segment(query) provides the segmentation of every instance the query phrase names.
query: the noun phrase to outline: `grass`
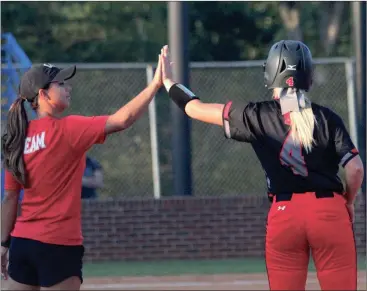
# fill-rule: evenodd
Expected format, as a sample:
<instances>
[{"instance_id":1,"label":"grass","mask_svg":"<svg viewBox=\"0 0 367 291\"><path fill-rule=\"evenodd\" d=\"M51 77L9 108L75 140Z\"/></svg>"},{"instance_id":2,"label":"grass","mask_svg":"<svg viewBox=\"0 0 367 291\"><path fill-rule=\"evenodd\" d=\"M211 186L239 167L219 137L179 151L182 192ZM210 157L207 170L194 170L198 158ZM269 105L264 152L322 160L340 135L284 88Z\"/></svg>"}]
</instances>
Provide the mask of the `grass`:
<instances>
[{"instance_id":1,"label":"grass","mask_svg":"<svg viewBox=\"0 0 367 291\"><path fill-rule=\"evenodd\" d=\"M266 272L265 262L263 258L240 258L242 259L204 260L174 260L164 261L142 262L112 262L90 263L85 264L84 269L84 277L121 276L164 276L185 275L196 274L194 275L217 274L252 273L259 273ZM366 270L366 258L360 258L358 264L358 270ZM309 267L310 272L315 270L313 262L311 260Z\"/></svg>"}]
</instances>

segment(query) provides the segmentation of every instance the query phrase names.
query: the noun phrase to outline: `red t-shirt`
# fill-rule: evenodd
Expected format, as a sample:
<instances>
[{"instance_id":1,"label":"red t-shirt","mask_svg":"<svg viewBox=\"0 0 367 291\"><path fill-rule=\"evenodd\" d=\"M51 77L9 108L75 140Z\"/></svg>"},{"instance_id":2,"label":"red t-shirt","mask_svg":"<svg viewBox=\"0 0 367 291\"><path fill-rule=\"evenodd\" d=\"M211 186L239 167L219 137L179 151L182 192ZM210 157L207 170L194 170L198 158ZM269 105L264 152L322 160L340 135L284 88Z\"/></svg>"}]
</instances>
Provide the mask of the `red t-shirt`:
<instances>
[{"instance_id":1,"label":"red t-shirt","mask_svg":"<svg viewBox=\"0 0 367 291\"><path fill-rule=\"evenodd\" d=\"M24 189L24 195L21 206L21 214L17 219L15 226L12 232L12 236L32 239L47 243L63 245L81 245L83 241L81 226L81 200L82 178L85 167L86 151L95 144L103 143L105 139L105 126L108 116L88 117L72 115L64 118L47 117L31 121L29 125L24 152L24 159L29 181L29 187ZM5 190L20 190L21 186L7 170L5 176Z\"/></svg>"}]
</instances>

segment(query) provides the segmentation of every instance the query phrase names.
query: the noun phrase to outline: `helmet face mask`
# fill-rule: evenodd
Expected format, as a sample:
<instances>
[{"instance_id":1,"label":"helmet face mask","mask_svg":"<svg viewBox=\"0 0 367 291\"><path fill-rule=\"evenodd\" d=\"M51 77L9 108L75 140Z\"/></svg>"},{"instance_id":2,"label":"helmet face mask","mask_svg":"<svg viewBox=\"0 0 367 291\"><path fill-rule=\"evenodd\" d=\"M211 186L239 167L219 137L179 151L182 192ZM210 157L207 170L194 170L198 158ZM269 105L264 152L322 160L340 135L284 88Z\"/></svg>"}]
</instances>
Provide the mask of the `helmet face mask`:
<instances>
[{"instance_id":1,"label":"helmet face mask","mask_svg":"<svg viewBox=\"0 0 367 291\"><path fill-rule=\"evenodd\" d=\"M312 84L313 66L312 56L308 47L303 43L299 41L287 40L282 40L282 41L275 43L270 50L266 61L263 66L264 70L264 79L265 85L268 89L279 88L295 88L307 91L309 90Z\"/></svg>"}]
</instances>

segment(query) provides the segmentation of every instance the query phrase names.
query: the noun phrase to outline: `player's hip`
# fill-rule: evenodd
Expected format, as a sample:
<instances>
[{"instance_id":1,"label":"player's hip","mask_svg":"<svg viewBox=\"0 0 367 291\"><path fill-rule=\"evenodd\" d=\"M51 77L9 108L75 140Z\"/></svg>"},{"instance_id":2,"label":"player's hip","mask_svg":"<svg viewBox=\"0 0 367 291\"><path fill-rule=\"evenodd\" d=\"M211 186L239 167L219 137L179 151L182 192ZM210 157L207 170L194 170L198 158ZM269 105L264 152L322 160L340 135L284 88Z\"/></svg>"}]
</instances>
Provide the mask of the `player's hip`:
<instances>
[{"instance_id":1,"label":"player's hip","mask_svg":"<svg viewBox=\"0 0 367 291\"><path fill-rule=\"evenodd\" d=\"M71 217L68 219L37 219L37 216L33 219L26 219L20 215L17 220L13 230L11 234L12 236L34 240L49 244L62 245L74 246L83 244L83 239L80 218L78 217Z\"/></svg>"},{"instance_id":2,"label":"player's hip","mask_svg":"<svg viewBox=\"0 0 367 291\"><path fill-rule=\"evenodd\" d=\"M294 193L278 193L272 196L273 201L268 216L268 223L273 222L281 223L288 220L287 224L302 225L309 224L309 221L326 221L333 222L338 221L341 223L350 223L350 219L346 205L346 200L343 193L330 191L318 191L314 192Z\"/></svg>"},{"instance_id":3,"label":"player's hip","mask_svg":"<svg viewBox=\"0 0 367 291\"><path fill-rule=\"evenodd\" d=\"M80 278L81 282L83 281L82 274L82 270L84 251L84 245L69 246L45 243L35 240L26 238L12 237L9 254L9 274L12 279L19 283L35 286L49 287L59 283L68 278L75 276Z\"/></svg>"}]
</instances>

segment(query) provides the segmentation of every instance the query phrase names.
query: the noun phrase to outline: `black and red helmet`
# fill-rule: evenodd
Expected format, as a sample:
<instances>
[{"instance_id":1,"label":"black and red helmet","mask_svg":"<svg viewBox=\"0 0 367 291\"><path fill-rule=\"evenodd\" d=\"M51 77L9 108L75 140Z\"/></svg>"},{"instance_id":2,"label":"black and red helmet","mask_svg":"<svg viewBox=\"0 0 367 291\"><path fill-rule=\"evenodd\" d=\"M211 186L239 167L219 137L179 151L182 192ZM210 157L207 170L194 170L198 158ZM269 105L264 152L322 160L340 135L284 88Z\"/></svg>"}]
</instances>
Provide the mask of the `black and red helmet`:
<instances>
[{"instance_id":1,"label":"black and red helmet","mask_svg":"<svg viewBox=\"0 0 367 291\"><path fill-rule=\"evenodd\" d=\"M308 91L312 84L313 66L312 56L308 47L300 41L288 40L283 40L274 44L269 51L268 57L264 65L264 77L265 85L268 89L277 88L287 88L291 87L301 89Z\"/></svg>"}]
</instances>

